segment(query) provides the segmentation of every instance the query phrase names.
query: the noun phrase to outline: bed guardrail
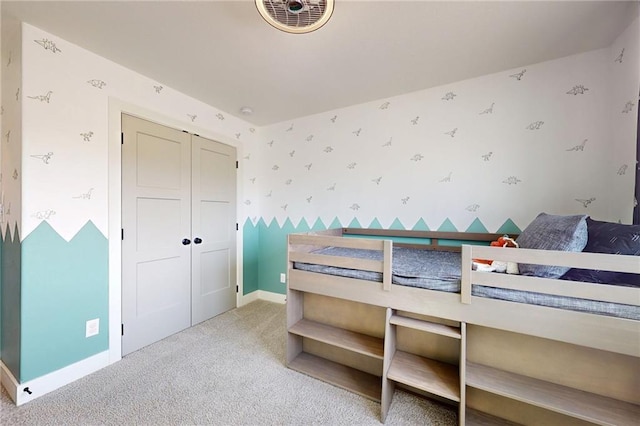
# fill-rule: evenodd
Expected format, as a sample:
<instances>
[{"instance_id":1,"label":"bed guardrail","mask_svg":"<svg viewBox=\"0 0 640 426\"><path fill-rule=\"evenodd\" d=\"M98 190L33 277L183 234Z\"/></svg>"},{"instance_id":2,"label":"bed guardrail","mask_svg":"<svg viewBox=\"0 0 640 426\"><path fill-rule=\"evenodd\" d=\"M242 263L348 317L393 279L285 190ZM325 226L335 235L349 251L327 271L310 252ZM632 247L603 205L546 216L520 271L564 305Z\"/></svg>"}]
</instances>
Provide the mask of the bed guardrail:
<instances>
[{"instance_id":1,"label":"bed guardrail","mask_svg":"<svg viewBox=\"0 0 640 426\"><path fill-rule=\"evenodd\" d=\"M637 256L616 255L593 253L504 248L463 245L462 250L461 293L461 301L465 304L470 304L472 300L472 284L482 285L548 294L640 306L640 288L603 284L594 285L590 283L526 276L476 271L472 270L472 259L490 259L509 262L572 267L570 268L593 269L593 265L598 265L598 269L607 271L640 274L640 261Z\"/></svg>"}]
</instances>

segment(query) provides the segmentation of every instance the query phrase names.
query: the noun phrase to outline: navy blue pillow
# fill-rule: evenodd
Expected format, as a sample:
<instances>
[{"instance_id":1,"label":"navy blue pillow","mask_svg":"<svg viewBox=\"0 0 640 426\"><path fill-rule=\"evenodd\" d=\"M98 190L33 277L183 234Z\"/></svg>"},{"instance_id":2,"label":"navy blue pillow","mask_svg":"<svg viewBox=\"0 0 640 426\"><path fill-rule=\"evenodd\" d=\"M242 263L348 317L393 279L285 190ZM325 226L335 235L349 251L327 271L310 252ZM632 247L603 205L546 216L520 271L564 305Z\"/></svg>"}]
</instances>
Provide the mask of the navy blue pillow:
<instances>
[{"instance_id":1,"label":"navy blue pillow","mask_svg":"<svg viewBox=\"0 0 640 426\"><path fill-rule=\"evenodd\" d=\"M587 217L588 240L583 252L614 254L629 255L640 256L640 225L626 225L617 223L597 221ZM633 274L607 271L582 269L572 268L560 278L567 280L621 285L640 286L640 274Z\"/></svg>"}]
</instances>

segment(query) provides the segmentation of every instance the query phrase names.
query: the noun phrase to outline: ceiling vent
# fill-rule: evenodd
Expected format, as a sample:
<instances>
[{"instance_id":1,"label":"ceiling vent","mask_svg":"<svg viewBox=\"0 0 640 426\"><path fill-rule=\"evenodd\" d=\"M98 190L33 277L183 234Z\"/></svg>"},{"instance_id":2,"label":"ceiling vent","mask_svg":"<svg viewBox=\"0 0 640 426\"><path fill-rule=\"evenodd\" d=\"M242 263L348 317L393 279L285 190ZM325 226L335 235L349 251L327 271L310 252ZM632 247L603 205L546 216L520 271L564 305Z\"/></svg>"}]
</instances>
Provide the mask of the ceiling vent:
<instances>
[{"instance_id":1,"label":"ceiling vent","mask_svg":"<svg viewBox=\"0 0 640 426\"><path fill-rule=\"evenodd\" d=\"M256 5L258 10L261 15L269 24L278 29L286 32L299 34L306 33L316 30L321 27L328 21L332 14L334 7L334 0L256 0Z\"/></svg>"}]
</instances>

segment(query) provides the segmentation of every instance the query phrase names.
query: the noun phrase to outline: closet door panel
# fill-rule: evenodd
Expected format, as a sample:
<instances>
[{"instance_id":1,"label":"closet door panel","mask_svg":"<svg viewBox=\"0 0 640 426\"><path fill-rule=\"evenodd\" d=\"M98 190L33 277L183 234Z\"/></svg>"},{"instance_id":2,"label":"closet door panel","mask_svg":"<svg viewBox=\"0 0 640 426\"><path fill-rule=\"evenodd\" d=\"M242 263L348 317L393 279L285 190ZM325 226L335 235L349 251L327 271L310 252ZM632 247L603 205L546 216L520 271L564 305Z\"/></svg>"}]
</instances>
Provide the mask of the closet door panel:
<instances>
[{"instance_id":1,"label":"closet door panel","mask_svg":"<svg viewBox=\"0 0 640 426\"><path fill-rule=\"evenodd\" d=\"M186 328L191 325L191 253L189 245L183 245L182 240L191 238L191 137L186 133L127 115L122 115L122 128L124 140L122 147L122 220L124 236L122 243L122 320L124 328L121 353L125 355Z\"/></svg>"},{"instance_id":2,"label":"closet door panel","mask_svg":"<svg viewBox=\"0 0 640 426\"><path fill-rule=\"evenodd\" d=\"M192 247L192 324L198 323L236 307L236 148L193 135L192 140L192 233L195 243Z\"/></svg>"}]
</instances>

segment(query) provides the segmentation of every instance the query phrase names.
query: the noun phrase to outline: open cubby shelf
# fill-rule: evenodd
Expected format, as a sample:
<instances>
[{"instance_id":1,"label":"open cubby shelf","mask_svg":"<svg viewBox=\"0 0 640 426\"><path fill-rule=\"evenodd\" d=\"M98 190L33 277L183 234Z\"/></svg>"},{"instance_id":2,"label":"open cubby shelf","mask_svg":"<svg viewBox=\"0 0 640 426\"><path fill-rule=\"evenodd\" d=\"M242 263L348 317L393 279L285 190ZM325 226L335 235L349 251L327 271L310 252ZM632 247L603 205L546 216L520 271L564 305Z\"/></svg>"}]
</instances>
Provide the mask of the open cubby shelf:
<instances>
[{"instance_id":1,"label":"open cubby shelf","mask_svg":"<svg viewBox=\"0 0 640 426\"><path fill-rule=\"evenodd\" d=\"M474 363L467 363L466 385L469 386L563 414L601 425L637 425L640 418L640 406L560 385Z\"/></svg>"},{"instance_id":2,"label":"open cubby shelf","mask_svg":"<svg viewBox=\"0 0 640 426\"><path fill-rule=\"evenodd\" d=\"M462 322L443 321L439 323L437 318L424 317L408 312L404 315L389 307L384 318L380 315L382 308L354 302L353 308L342 300L340 310L335 310L336 299L328 297L318 302L318 296L310 297L313 309L309 311L313 320L305 317L305 291L288 290L288 337L287 360L290 368L381 403L381 421L386 419L397 384L407 387L419 393L445 399L458 404L460 425L512 425L516 423L474 410L467 403L467 392L474 389L529 405L532 410L542 409L554 416L567 416L602 425L636 425L640 416L640 405L634 404L469 361L467 357L467 329L471 330L470 350L478 347L480 331ZM446 361L431 358L434 342L448 347L450 352ZM339 322L355 329L365 329L382 338L336 326L335 316L343 314L350 317L348 321L341 317ZM327 353L316 353L315 345L307 345L307 339L322 343ZM370 366L381 361L382 373ZM403 340L398 338L401 328L412 329L401 331ZM441 356L435 350L433 358ZM457 365L449 364L453 358ZM428 334L440 336L427 338Z\"/></svg>"},{"instance_id":3,"label":"open cubby shelf","mask_svg":"<svg viewBox=\"0 0 640 426\"><path fill-rule=\"evenodd\" d=\"M301 352L294 360L289 363L289 367L295 370L306 374L310 376L358 394L369 399L380 402L381 388L381 378L341 364L304 352Z\"/></svg>"}]
</instances>

